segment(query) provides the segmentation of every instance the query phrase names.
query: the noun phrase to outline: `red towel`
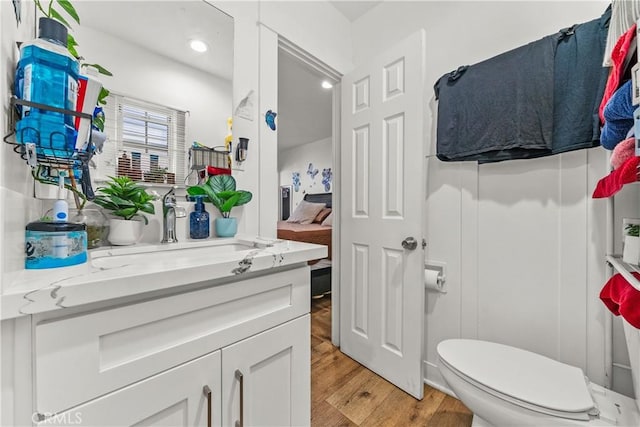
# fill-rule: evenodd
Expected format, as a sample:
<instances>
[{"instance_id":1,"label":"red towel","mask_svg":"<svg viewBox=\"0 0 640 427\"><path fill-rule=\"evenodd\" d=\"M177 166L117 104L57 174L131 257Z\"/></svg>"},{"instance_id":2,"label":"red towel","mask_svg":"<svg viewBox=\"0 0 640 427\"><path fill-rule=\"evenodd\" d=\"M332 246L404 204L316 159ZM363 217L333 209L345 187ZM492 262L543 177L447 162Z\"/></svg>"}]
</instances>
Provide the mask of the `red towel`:
<instances>
[{"instance_id":1,"label":"red towel","mask_svg":"<svg viewBox=\"0 0 640 427\"><path fill-rule=\"evenodd\" d=\"M232 173L231 169L226 168L222 168L210 166L207 166L207 173L209 176L220 175L231 175Z\"/></svg>"},{"instance_id":2,"label":"red towel","mask_svg":"<svg viewBox=\"0 0 640 427\"><path fill-rule=\"evenodd\" d=\"M620 85L620 80L625 71L624 66L625 59L629 52L631 43L636 36L636 24L633 24L633 26L619 38L614 47L611 54L611 57L613 65L607 81L599 109L599 115L601 123L604 125L605 121L603 112L606 105L613 94L617 90Z\"/></svg>"},{"instance_id":3,"label":"red towel","mask_svg":"<svg viewBox=\"0 0 640 427\"><path fill-rule=\"evenodd\" d=\"M626 160L619 168L614 170L607 176L600 179L593 193L592 198L604 198L612 196L620 190L624 184L637 181L638 179L638 166L640 163L640 157L635 156Z\"/></svg>"},{"instance_id":4,"label":"red towel","mask_svg":"<svg viewBox=\"0 0 640 427\"><path fill-rule=\"evenodd\" d=\"M640 291L636 289L624 279L622 275L618 273L611 277L600 292L600 298L610 311L617 316L620 315L630 324L636 328L640 329ZM634 277L640 280L640 273L633 272Z\"/></svg>"}]
</instances>

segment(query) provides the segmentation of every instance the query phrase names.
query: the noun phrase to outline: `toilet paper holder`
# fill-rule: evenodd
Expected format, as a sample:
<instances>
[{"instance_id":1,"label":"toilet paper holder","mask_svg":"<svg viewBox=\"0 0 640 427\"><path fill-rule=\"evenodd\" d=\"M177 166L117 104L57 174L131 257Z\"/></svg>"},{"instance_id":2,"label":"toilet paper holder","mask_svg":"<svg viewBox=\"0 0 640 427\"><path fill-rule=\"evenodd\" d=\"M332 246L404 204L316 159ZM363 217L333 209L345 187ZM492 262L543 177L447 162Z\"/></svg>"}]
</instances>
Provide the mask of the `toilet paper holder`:
<instances>
[{"instance_id":1,"label":"toilet paper holder","mask_svg":"<svg viewBox=\"0 0 640 427\"><path fill-rule=\"evenodd\" d=\"M427 290L434 290L441 293L446 293L447 291L445 286L446 280L446 263L437 261L427 260L424 265L425 273L425 282L426 282L426 277L431 276L432 278L432 271L437 273L436 283L426 283L425 284Z\"/></svg>"}]
</instances>

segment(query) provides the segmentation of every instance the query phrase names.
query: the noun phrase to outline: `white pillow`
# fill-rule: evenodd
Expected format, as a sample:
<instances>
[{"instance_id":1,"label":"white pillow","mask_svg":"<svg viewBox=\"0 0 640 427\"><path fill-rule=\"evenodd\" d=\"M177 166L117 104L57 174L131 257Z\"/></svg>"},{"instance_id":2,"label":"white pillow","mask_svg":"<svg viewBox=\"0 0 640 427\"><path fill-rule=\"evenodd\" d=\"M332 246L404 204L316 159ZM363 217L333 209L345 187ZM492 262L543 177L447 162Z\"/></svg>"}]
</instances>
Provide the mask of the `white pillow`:
<instances>
[{"instance_id":1,"label":"white pillow","mask_svg":"<svg viewBox=\"0 0 640 427\"><path fill-rule=\"evenodd\" d=\"M332 211L324 220L321 224L323 226L332 226L333 214L333 209Z\"/></svg>"},{"instance_id":2,"label":"white pillow","mask_svg":"<svg viewBox=\"0 0 640 427\"><path fill-rule=\"evenodd\" d=\"M292 214L287 220L287 222L297 223L304 224L311 224L320 211L325 207L325 203L313 203L302 200L296 208Z\"/></svg>"}]
</instances>

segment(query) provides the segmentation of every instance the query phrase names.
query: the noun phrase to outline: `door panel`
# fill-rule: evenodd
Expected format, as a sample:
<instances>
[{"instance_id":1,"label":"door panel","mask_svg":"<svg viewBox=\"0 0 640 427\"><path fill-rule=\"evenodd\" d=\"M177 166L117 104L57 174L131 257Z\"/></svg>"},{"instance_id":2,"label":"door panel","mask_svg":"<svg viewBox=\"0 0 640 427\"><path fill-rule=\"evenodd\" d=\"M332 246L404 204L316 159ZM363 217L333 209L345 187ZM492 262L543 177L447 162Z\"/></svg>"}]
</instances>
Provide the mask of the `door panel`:
<instances>
[{"instance_id":1,"label":"door panel","mask_svg":"<svg viewBox=\"0 0 640 427\"><path fill-rule=\"evenodd\" d=\"M364 126L353 131L354 137L352 158L353 188L353 196L351 201L344 206L352 206L353 216L356 217L367 218L369 210L369 191L368 187L369 181L369 126Z\"/></svg>"},{"instance_id":2,"label":"door panel","mask_svg":"<svg viewBox=\"0 0 640 427\"><path fill-rule=\"evenodd\" d=\"M340 331L342 351L414 396L423 398L422 351L424 320L423 249L403 249L401 242L410 236L419 242L422 238L422 210L424 201L423 88L423 60L424 32L420 31L394 46L343 78L342 105L343 114L341 155L343 163L343 182L341 198L343 208L340 243L341 255Z\"/></svg>"},{"instance_id":3,"label":"door panel","mask_svg":"<svg viewBox=\"0 0 640 427\"><path fill-rule=\"evenodd\" d=\"M384 130L383 133L383 182L385 186L383 189L383 215L387 218L403 218L404 196L404 182L403 157L400 155L405 152L404 145L404 114L399 114L394 117L386 118L383 125Z\"/></svg>"},{"instance_id":4,"label":"door panel","mask_svg":"<svg viewBox=\"0 0 640 427\"><path fill-rule=\"evenodd\" d=\"M368 246L353 244L353 277L350 283L353 289L353 294L350 299L352 304L351 312L352 316L352 331L356 332L366 339L368 338L368 313L369 303L368 299L369 291L368 287L369 283L368 273L369 271L369 264L368 266L369 255Z\"/></svg>"}]
</instances>

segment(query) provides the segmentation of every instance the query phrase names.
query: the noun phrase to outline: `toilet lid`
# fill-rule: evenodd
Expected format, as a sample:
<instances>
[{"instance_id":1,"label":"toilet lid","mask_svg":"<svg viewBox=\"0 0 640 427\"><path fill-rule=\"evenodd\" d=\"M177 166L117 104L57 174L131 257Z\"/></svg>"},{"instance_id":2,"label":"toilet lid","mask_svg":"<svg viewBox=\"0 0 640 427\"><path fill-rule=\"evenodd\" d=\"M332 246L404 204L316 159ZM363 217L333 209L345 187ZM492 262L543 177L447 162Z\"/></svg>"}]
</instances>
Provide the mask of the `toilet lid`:
<instances>
[{"instance_id":1,"label":"toilet lid","mask_svg":"<svg viewBox=\"0 0 640 427\"><path fill-rule=\"evenodd\" d=\"M534 410L538 409L556 412L574 414L583 414L596 406L587 388L587 381L581 369L554 360L535 353L501 344L478 340L452 339L440 342L437 347L437 351L442 361L472 382L478 383L517 404L523 403L527 407Z\"/></svg>"}]
</instances>

